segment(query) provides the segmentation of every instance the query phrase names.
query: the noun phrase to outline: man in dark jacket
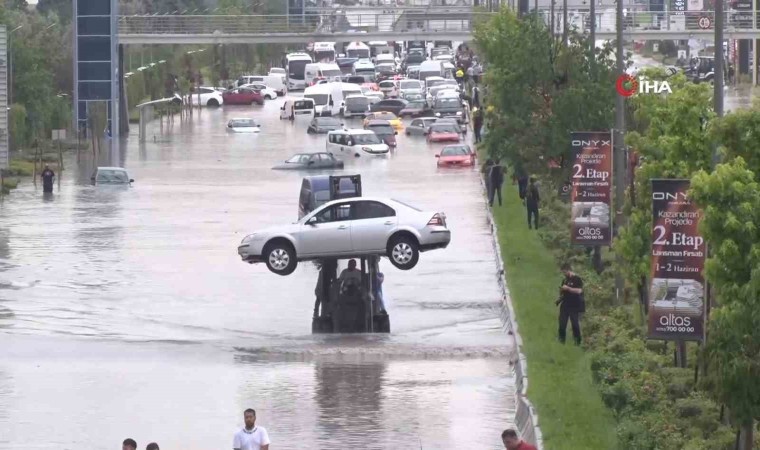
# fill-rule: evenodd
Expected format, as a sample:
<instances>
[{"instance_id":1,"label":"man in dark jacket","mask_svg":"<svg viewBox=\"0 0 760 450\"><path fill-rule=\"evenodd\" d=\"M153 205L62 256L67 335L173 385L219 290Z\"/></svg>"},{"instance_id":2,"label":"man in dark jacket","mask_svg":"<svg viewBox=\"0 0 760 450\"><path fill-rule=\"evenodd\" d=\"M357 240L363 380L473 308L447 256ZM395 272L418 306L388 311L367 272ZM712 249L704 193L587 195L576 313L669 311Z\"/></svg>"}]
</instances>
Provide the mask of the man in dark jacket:
<instances>
[{"instance_id":1,"label":"man in dark jacket","mask_svg":"<svg viewBox=\"0 0 760 450\"><path fill-rule=\"evenodd\" d=\"M473 112L473 127L475 138L475 143L481 143L481 132L483 124L483 114L482 110L476 107Z\"/></svg>"},{"instance_id":2,"label":"man in dark jacket","mask_svg":"<svg viewBox=\"0 0 760 450\"><path fill-rule=\"evenodd\" d=\"M560 288L560 296L556 303L560 307L558 337L559 341L564 344L566 340L566 331L568 318L570 320L574 339L576 345L581 345L580 314L584 311L583 284L582 279L572 271L571 265L565 262L562 266L562 271L565 277Z\"/></svg>"},{"instance_id":3,"label":"man in dark jacket","mask_svg":"<svg viewBox=\"0 0 760 450\"><path fill-rule=\"evenodd\" d=\"M525 193L525 201L527 212L529 229L532 229L532 223L536 230L538 228L539 212L539 204L540 200L539 191L537 186L535 177L530 177L528 186Z\"/></svg>"},{"instance_id":4,"label":"man in dark jacket","mask_svg":"<svg viewBox=\"0 0 760 450\"><path fill-rule=\"evenodd\" d=\"M489 205L493 207L494 196L498 196L499 206L502 206L502 196L501 192L504 179L504 175L505 169L498 160L490 169L489 174L489 182L490 186L489 199Z\"/></svg>"},{"instance_id":5,"label":"man in dark jacket","mask_svg":"<svg viewBox=\"0 0 760 450\"><path fill-rule=\"evenodd\" d=\"M55 176L55 174L51 168L46 164L44 169L41 174L43 185L43 193L53 193L53 183Z\"/></svg>"}]
</instances>

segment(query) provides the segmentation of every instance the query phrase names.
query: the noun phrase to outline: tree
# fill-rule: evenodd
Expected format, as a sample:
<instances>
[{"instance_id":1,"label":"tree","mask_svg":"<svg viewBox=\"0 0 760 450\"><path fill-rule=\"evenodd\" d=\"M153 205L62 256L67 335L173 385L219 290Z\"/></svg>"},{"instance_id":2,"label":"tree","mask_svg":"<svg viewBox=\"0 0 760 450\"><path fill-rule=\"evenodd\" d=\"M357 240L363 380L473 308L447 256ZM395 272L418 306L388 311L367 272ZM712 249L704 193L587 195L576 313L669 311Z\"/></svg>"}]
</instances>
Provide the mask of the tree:
<instances>
[{"instance_id":1,"label":"tree","mask_svg":"<svg viewBox=\"0 0 760 450\"><path fill-rule=\"evenodd\" d=\"M629 222L620 231L613 248L623 256L626 265L624 272L630 283L640 288L645 285L650 269L651 229L652 225L651 178L689 178L699 169L709 169L712 161L712 146L707 125L714 116L711 106L711 91L709 86L690 83L682 76L668 78L674 93L666 95L640 95L632 98L630 108L633 112L632 131L627 134L625 143L642 156L642 162L635 173L633 194L625 199L624 210ZM651 79L662 79L665 75L660 71L650 71L644 74ZM647 289L639 289L640 294L645 295ZM646 298L640 298L641 302L646 306Z\"/></svg>"},{"instance_id":2,"label":"tree","mask_svg":"<svg viewBox=\"0 0 760 450\"><path fill-rule=\"evenodd\" d=\"M699 171L692 179L691 197L704 209L704 216L699 229L713 252L706 264L705 275L720 297L721 307L714 310L709 323L710 336L705 351L710 363L715 392L720 400L726 404L737 424L742 428L744 450L753 449L753 420L760 419L760 185L757 180L759 174L750 170L742 157L737 157L728 163L719 165L713 173Z\"/></svg>"},{"instance_id":3,"label":"tree","mask_svg":"<svg viewBox=\"0 0 760 450\"><path fill-rule=\"evenodd\" d=\"M543 23L533 15L521 20L511 11L505 8L490 20L477 26L475 36L476 45L489 65L485 81L488 86L487 101L494 110L486 117L491 123L486 144L490 155L506 158L515 164L523 164L530 172L547 172L546 158L562 159L569 150L569 132L579 130L609 129L612 125L614 101L614 67L609 48L598 52L594 62L589 58L587 38L573 33L570 46L561 45ZM508 42L520 45L504 45Z\"/></svg>"}]
</instances>

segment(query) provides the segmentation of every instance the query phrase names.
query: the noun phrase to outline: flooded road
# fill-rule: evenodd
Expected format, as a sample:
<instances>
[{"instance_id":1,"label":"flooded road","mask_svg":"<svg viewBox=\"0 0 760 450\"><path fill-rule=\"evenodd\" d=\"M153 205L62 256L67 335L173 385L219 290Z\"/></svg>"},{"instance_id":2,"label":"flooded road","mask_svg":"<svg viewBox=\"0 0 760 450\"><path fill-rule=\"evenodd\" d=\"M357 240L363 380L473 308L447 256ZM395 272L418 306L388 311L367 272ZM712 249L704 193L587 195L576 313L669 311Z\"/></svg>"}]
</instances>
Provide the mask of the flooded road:
<instances>
[{"instance_id":1,"label":"flooded road","mask_svg":"<svg viewBox=\"0 0 760 450\"><path fill-rule=\"evenodd\" d=\"M0 449L61 449L115 447L126 437L134 437L141 447L154 440L164 448L200 449L227 448L247 406L258 410L258 423L268 428L275 449L331 448L413 449L497 448L501 430L511 424L514 406L513 379L507 361L510 341L503 331L496 267L478 175L474 170L437 170L434 155L441 146L427 145L422 137L399 136L399 147L391 156L350 159L341 173L361 173L364 194L397 198L423 208L445 210L453 239L448 249L423 253L415 270L400 272L385 259L380 262L392 331L391 335L313 336L310 331L317 271L311 263L301 263L293 276L281 277L270 273L264 265L249 265L240 261L235 249L241 238L258 228L295 221L302 172L273 171L269 168L296 152L324 150L326 137L306 135L306 122L294 124L277 119L281 99L259 106L208 110L161 133L156 122L148 127L149 143L138 144L136 124L122 154L113 162L102 156L96 165L88 154L68 155L60 186L50 198L44 198L40 188L27 181L0 204ZM97 164L125 166L136 183L130 188L90 187L89 178ZM263 123L259 136L227 134L225 124L232 117L254 117ZM40 425L53 432L39 434Z\"/></svg>"}]
</instances>

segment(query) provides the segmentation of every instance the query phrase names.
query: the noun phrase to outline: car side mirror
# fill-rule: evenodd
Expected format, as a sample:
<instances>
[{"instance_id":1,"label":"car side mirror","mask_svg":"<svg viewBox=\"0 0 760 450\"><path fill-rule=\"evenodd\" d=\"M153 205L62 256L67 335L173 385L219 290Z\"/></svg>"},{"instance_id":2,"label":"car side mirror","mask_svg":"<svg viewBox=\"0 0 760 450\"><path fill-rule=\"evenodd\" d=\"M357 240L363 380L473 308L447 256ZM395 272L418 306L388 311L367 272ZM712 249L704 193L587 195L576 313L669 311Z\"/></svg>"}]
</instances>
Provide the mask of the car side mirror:
<instances>
[{"instance_id":1,"label":"car side mirror","mask_svg":"<svg viewBox=\"0 0 760 450\"><path fill-rule=\"evenodd\" d=\"M440 154L436 154L435 156L436 158L440 158Z\"/></svg>"},{"instance_id":2,"label":"car side mirror","mask_svg":"<svg viewBox=\"0 0 760 450\"><path fill-rule=\"evenodd\" d=\"M314 161L310 161L309 160L308 165L312 165L316 162Z\"/></svg>"},{"instance_id":3,"label":"car side mirror","mask_svg":"<svg viewBox=\"0 0 760 450\"><path fill-rule=\"evenodd\" d=\"M315 226L317 222L317 218L316 216L312 216L306 223L306 224L311 226Z\"/></svg>"},{"instance_id":4,"label":"car side mirror","mask_svg":"<svg viewBox=\"0 0 760 450\"><path fill-rule=\"evenodd\" d=\"M398 131L394 131L394 135L398 135Z\"/></svg>"},{"instance_id":5,"label":"car side mirror","mask_svg":"<svg viewBox=\"0 0 760 450\"><path fill-rule=\"evenodd\" d=\"M129 182L132 183L136 180L133 179L129 179Z\"/></svg>"}]
</instances>

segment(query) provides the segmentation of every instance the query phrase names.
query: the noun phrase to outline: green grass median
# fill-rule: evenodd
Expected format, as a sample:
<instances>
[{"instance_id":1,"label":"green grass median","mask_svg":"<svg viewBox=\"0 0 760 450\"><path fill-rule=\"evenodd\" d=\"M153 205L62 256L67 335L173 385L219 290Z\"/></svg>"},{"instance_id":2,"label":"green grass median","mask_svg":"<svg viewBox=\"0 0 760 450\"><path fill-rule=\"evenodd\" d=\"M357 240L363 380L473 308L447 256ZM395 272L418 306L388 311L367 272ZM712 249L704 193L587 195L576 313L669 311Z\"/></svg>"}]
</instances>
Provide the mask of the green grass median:
<instances>
[{"instance_id":1,"label":"green grass median","mask_svg":"<svg viewBox=\"0 0 760 450\"><path fill-rule=\"evenodd\" d=\"M493 214L499 229L499 238L507 281L514 306L528 364L529 389L528 397L537 409L546 450L613 450L617 448L615 431L616 423L610 410L606 408L592 380L588 356L569 341L563 346L556 341L558 308L554 305L562 277L551 253L545 247L534 230L528 230L526 211L518 196L516 185L504 184L504 205L493 207Z\"/></svg>"}]
</instances>

